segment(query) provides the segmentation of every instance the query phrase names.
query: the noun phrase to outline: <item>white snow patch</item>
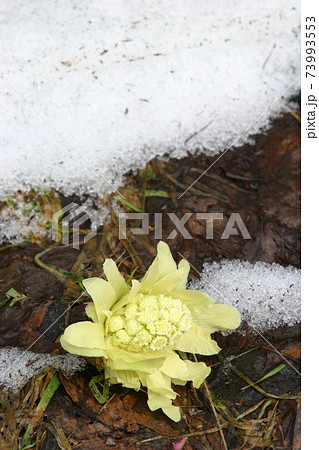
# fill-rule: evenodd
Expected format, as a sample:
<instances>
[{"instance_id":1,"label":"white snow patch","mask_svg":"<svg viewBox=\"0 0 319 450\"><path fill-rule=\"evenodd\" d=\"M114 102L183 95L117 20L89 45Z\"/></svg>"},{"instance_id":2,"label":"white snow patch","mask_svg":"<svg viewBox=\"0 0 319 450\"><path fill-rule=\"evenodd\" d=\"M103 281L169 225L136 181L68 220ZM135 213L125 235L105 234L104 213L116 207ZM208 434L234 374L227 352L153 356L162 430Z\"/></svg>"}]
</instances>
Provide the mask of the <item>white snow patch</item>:
<instances>
[{"instance_id":1,"label":"white snow patch","mask_svg":"<svg viewBox=\"0 0 319 450\"><path fill-rule=\"evenodd\" d=\"M66 194L102 194L121 184L122 175L130 169L142 166L155 155L184 156L186 151L204 147L207 154L216 154L233 143L241 144L253 134L268 126L270 117L278 115L287 106L287 98L299 91L300 59L299 55L300 1L272 0L262 2L255 0L185 0L176 3L169 0L99 1L58 0L51 2L44 0L3 0L0 5L1 21L0 39L3 44L0 57L2 72L0 100L2 108L0 195L3 199L20 189L25 190L35 186L58 189ZM207 125L206 129L196 135L185 145L187 138ZM249 129L247 133L241 138L242 131ZM248 128L262 114L252 128Z\"/></svg>"},{"instance_id":2,"label":"white snow patch","mask_svg":"<svg viewBox=\"0 0 319 450\"><path fill-rule=\"evenodd\" d=\"M37 236L42 236L44 237L48 235L48 224L37 208L30 204L26 203L22 194L18 193L14 196L14 200L9 200L0 210L0 242L7 241L12 243L16 242L20 242L30 236L31 232Z\"/></svg>"},{"instance_id":3,"label":"white snow patch","mask_svg":"<svg viewBox=\"0 0 319 450\"><path fill-rule=\"evenodd\" d=\"M217 303L231 304L241 313L243 322L247 322L250 326L261 332L286 324L290 326L300 322L301 308L301 287L300 270L291 266L286 267L276 264L271 264L260 262L253 264L245 261L233 260L224 260L223 262L205 263L200 279L190 283L190 288L203 291L215 299Z\"/></svg>"},{"instance_id":4,"label":"white snow patch","mask_svg":"<svg viewBox=\"0 0 319 450\"><path fill-rule=\"evenodd\" d=\"M77 371L81 371L85 369L87 364L85 359L71 354L52 356L48 354L37 354L30 351L24 351L16 347L0 349L0 387L12 391L16 391L21 388L35 375L42 372L47 366L52 366L58 370L65 372L68 375L72 375Z\"/></svg>"},{"instance_id":5,"label":"white snow patch","mask_svg":"<svg viewBox=\"0 0 319 450\"><path fill-rule=\"evenodd\" d=\"M36 196L28 203L22 193L17 193L8 198L7 204L2 206L0 210L0 243L4 242L17 243L30 238L30 235L37 238L40 236L51 239L53 235L52 223L39 208L35 202ZM83 208L79 214L83 216L88 212L91 218L91 227L98 227L104 224L109 215L108 207L103 203L102 199L89 197L89 198L77 205ZM72 219L72 214L69 214L68 218Z\"/></svg>"}]
</instances>

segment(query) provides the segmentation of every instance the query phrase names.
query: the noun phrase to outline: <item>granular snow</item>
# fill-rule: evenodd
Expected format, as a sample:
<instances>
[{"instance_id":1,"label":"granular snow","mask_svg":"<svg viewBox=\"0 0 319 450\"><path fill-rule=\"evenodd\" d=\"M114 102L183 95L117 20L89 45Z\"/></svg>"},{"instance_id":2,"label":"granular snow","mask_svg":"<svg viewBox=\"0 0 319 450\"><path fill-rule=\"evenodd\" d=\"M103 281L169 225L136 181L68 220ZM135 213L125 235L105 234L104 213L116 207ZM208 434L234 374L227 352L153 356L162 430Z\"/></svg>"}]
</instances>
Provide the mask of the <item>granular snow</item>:
<instances>
[{"instance_id":1,"label":"granular snow","mask_svg":"<svg viewBox=\"0 0 319 450\"><path fill-rule=\"evenodd\" d=\"M247 142L251 135L269 126L271 117L279 115L288 105L288 99L299 91L300 61L300 2L280 0L259 1L255 0L185 0L177 3L169 0L133 1L119 0L99 1L57 0L53 2L42 0L3 0L0 5L1 19L0 39L3 44L0 57L2 69L0 100L2 112L0 196L3 200L19 189L27 192L30 187L55 188L67 195L74 194L103 195L121 184L123 176L128 170L143 166L155 155L185 156L186 150L205 149L206 154L216 154L236 141L236 145Z\"/></svg>"},{"instance_id":2,"label":"granular snow","mask_svg":"<svg viewBox=\"0 0 319 450\"><path fill-rule=\"evenodd\" d=\"M56 369L64 372L68 375L71 375L86 368L87 364L85 359L71 354L52 356L48 354L36 354L31 351L24 351L18 348L13 347L0 349L0 388L4 388L8 390L15 391L24 386L30 378L31 378L36 374L40 373L47 367L52 365Z\"/></svg>"},{"instance_id":3,"label":"granular snow","mask_svg":"<svg viewBox=\"0 0 319 450\"><path fill-rule=\"evenodd\" d=\"M242 316L242 320L258 331L262 332L283 325L294 325L300 321L301 307L301 287L300 270L291 266L286 267L276 264L271 264L260 262L253 264L246 261L232 260L225 260L221 262L206 263L200 276L200 280L191 282L190 288L203 291L215 299L217 303L229 304L238 309Z\"/></svg>"}]
</instances>

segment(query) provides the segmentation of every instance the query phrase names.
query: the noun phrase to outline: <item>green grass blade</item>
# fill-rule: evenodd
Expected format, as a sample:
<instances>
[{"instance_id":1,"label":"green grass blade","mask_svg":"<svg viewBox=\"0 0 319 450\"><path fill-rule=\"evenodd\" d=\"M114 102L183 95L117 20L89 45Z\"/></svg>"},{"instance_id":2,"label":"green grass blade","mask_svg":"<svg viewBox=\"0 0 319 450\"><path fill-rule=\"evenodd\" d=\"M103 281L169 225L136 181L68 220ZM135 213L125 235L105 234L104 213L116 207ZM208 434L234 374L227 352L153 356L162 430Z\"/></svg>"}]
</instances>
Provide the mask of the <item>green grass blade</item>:
<instances>
[{"instance_id":1,"label":"green grass blade","mask_svg":"<svg viewBox=\"0 0 319 450\"><path fill-rule=\"evenodd\" d=\"M250 387L254 386L259 383L265 380L281 371L287 365L283 364L281 364L278 366L270 372L261 378L257 381L253 383L242 388L241 390L244 390Z\"/></svg>"},{"instance_id":2,"label":"green grass blade","mask_svg":"<svg viewBox=\"0 0 319 450\"><path fill-rule=\"evenodd\" d=\"M109 387L105 380L105 379L104 375L99 375L92 377L92 378L89 383L89 386L95 398L100 404L104 404L108 401L109 397ZM100 385L102 388L102 394L100 391L97 385ZM101 381L105 382L102 385Z\"/></svg>"},{"instance_id":3,"label":"green grass blade","mask_svg":"<svg viewBox=\"0 0 319 450\"><path fill-rule=\"evenodd\" d=\"M33 432L33 428L30 424L27 429L23 436L21 443L21 450L25 450L34 446L35 446L35 442L32 444L28 444L31 438Z\"/></svg>"},{"instance_id":4,"label":"green grass blade","mask_svg":"<svg viewBox=\"0 0 319 450\"><path fill-rule=\"evenodd\" d=\"M131 281L134 275L137 270L137 268L135 268L132 272L127 282L128 285Z\"/></svg>"},{"instance_id":5,"label":"green grass blade","mask_svg":"<svg viewBox=\"0 0 319 450\"><path fill-rule=\"evenodd\" d=\"M273 400L268 400L268 401L263 404L265 405L263 405L259 415L259 418L263 418L262 417L266 409L269 405L273 403Z\"/></svg>"},{"instance_id":6,"label":"green grass blade","mask_svg":"<svg viewBox=\"0 0 319 450\"><path fill-rule=\"evenodd\" d=\"M115 200L116 200L121 203L127 206L131 209L136 212L143 213L143 211L139 208L132 204L127 200L119 196L115 196Z\"/></svg>"},{"instance_id":7,"label":"green grass blade","mask_svg":"<svg viewBox=\"0 0 319 450\"><path fill-rule=\"evenodd\" d=\"M36 425L49 404L54 394L61 383L59 377L58 372L56 372L51 379L44 392L34 412L34 414L31 420L31 424L28 427L22 439L21 446L21 450L25 450L34 446L35 444L29 443L32 437L33 430Z\"/></svg>"},{"instance_id":8,"label":"green grass blade","mask_svg":"<svg viewBox=\"0 0 319 450\"><path fill-rule=\"evenodd\" d=\"M60 379L59 378L58 372L56 372L50 381L43 394L36 408L36 410L45 410L50 402L54 394L61 383Z\"/></svg>"},{"instance_id":9,"label":"green grass blade","mask_svg":"<svg viewBox=\"0 0 319 450\"><path fill-rule=\"evenodd\" d=\"M145 192L145 197L170 197L169 193L167 191L161 190L152 190L146 189Z\"/></svg>"}]
</instances>

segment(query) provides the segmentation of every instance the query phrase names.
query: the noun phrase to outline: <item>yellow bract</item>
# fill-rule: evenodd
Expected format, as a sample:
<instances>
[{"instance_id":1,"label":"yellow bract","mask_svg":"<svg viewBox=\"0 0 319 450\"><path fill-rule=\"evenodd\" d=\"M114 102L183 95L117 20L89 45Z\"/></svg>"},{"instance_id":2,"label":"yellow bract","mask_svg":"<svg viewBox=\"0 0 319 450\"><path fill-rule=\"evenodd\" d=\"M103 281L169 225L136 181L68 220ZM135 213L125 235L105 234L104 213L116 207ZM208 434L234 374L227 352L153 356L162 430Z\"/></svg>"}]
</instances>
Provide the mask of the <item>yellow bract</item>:
<instances>
[{"instance_id":1,"label":"yellow bract","mask_svg":"<svg viewBox=\"0 0 319 450\"><path fill-rule=\"evenodd\" d=\"M204 362L196 363L181 359L175 350L212 356L221 350L210 336L212 332L238 328L240 321L240 316L237 310L227 305L215 305L213 299L200 291L186 290L186 283L190 267L186 261L182 260L177 267L167 244L159 241L157 256L140 282L134 279L129 287L118 270L113 260L107 259L103 266L107 281L100 278L90 278L82 282L93 301L86 307L86 312L91 321L75 323L67 327L60 341L63 348L71 353L89 357L102 357L105 369L105 376L113 383L120 383L129 388L139 390L141 385L147 388L149 409L154 410L160 409L175 422L180 420L180 409L172 404L177 394L172 390L171 383L182 385L191 380L197 389L209 374L210 370Z\"/></svg>"}]
</instances>

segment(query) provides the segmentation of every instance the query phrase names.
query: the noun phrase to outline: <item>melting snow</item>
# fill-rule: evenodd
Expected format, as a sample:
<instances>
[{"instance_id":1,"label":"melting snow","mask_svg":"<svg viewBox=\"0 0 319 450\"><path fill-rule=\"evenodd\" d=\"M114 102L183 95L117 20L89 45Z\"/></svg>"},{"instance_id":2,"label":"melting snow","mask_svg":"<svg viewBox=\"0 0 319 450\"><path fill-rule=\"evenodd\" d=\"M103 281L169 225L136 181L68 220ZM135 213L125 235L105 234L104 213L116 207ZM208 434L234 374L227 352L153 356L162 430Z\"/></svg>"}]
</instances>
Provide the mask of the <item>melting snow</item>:
<instances>
[{"instance_id":1,"label":"melting snow","mask_svg":"<svg viewBox=\"0 0 319 450\"><path fill-rule=\"evenodd\" d=\"M262 262L252 264L246 261L232 260L225 260L219 263L205 264L199 281L190 282L190 288L201 290L215 299L217 303L229 304L238 309L242 316L242 320L260 332L285 324L294 325L300 321L301 307L301 289L300 270L292 266L286 267L276 264L269 264Z\"/></svg>"},{"instance_id":2,"label":"melting snow","mask_svg":"<svg viewBox=\"0 0 319 450\"><path fill-rule=\"evenodd\" d=\"M0 388L4 387L10 390L15 391L24 386L30 378L36 374L40 373L47 367L51 365L58 370L63 371L68 375L71 375L80 370L84 370L87 364L85 359L71 354L52 356L48 354L36 354L31 351L24 351L18 348L4 348L0 350Z\"/></svg>"},{"instance_id":3,"label":"melting snow","mask_svg":"<svg viewBox=\"0 0 319 450\"><path fill-rule=\"evenodd\" d=\"M299 52L300 5L298 1L270 0L263 2L248 0L226 0L222 1L186 0L182 2L137 0L133 2L121 0L79 2L75 0L38 1L2 0L0 7L2 18L0 38L6 45L2 47L0 59L4 79L0 79L3 129L1 139L0 195L4 198L20 189L53 187L67 194L100 194L119 186L122 175L130 169L142 166L155 155L184 156L187 149L205 148L206 153L216 154L233 143L242 144L252 134L268 126L270 117L277 115L287 106L289 97L299 90L300 61ZM202 131L188 138L206 126Z\"/></svg>"}]
</instances>

